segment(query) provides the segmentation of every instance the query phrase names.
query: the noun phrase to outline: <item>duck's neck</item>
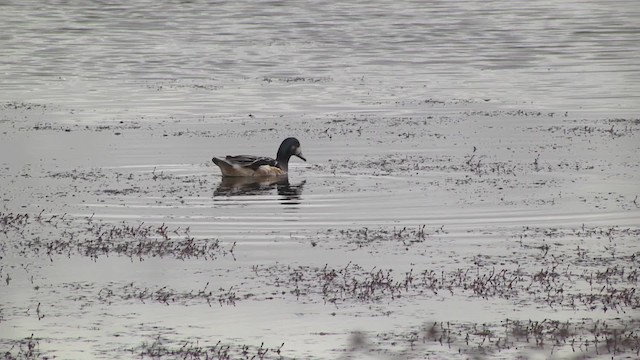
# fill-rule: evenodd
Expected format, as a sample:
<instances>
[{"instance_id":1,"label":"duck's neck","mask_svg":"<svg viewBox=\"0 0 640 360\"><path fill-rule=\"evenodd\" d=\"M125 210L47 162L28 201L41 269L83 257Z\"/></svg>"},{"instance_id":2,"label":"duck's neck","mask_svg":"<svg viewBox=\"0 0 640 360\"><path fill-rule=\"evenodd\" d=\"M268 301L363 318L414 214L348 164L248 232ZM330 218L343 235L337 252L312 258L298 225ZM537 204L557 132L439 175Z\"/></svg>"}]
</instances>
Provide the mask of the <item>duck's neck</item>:
<instances>
[{"instance_id":1,"label":"duck's neck","mask_svg":"<svg viewBox=\"0 0 640 360\"><path fill-rule=\"evenodd\" d=\"M291 155L283 144L278 150L276 158L278 165L278 167L286 172L288 171L288 165Z\"/></svg>"},{"instance_id":2,"label":"duck's neck","mask_svg":"<svg viewBox=\"0 0 640 360\"><path fill-rule=\"evenodd\" d=\"M288 167L289 157L283 157L285 158L278 157L277 160L277 166L281 169L286 172L288 172Z\"/></svg>"}]
</instances>

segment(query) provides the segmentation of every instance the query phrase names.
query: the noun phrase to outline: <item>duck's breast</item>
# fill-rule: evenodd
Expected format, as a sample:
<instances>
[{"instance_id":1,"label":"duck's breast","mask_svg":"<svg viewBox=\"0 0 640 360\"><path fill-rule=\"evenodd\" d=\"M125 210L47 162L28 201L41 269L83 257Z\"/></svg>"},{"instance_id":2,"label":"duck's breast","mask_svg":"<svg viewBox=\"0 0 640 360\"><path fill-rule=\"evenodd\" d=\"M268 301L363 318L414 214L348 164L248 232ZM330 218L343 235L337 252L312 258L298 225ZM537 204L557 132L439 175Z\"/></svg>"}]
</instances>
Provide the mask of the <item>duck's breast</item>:
<instances>
[{"instance_id":1,"label":"duck's breast","mask_svg":"<svg viewBox=\"0 0 640 360\"><path fill-rule=\"evenodd\" d=\"M253 176L265 177L270 176L279 176L286 175L285 171L277 167L268 165L262 165L257 168Z\"/></svg>"}]
</instances>

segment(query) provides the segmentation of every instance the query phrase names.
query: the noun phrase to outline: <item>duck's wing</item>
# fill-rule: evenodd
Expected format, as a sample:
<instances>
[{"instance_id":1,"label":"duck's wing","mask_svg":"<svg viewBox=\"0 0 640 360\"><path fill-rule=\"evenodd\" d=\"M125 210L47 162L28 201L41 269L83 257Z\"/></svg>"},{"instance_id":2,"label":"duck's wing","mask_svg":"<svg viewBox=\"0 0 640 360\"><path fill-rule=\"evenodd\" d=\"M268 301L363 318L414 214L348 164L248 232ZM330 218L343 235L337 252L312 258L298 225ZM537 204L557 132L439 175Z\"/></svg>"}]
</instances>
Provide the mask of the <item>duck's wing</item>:
<instances>
[{"instance_id":1,"label":"duck's wing","mask_svg":"<svg viewBox=\"0 0 640 360\"><path fill-rule=\"evenodd\" d=\"M238 165L244 167L250 168L254 170L258 169L261 165L277 166L277 162L275 159L267 157L260 157L248 155L239 155L235 156L226 156L225 159L228 163Z\"/></svg>"}]
</instances>

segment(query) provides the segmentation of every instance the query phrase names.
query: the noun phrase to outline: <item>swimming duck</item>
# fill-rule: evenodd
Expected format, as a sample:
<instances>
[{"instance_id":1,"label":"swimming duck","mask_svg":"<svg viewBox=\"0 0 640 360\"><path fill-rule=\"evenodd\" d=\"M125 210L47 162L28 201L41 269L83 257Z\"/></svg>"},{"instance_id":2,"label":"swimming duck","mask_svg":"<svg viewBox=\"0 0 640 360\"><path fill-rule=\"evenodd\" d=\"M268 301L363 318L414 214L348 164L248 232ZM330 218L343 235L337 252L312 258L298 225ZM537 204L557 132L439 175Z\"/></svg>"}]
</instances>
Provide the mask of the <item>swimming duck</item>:
<instances>
[{"instance_id":1,"label":"swimming duck","mask_svg":"<svg viewBox=\"0 0 640 360\"><path fill-rule=\"evenodd\" d=\"M221 170L223 177L256 177L279 176L287 175L288 169L288 163L291 156L296 156L305 161L306 161L302 154L299 141L295 138L291 137L284 140L279 147L276 158L262 157L248 155L228 156L221 158L213 157L212 160Z\"/></svg>"}]
</instances>

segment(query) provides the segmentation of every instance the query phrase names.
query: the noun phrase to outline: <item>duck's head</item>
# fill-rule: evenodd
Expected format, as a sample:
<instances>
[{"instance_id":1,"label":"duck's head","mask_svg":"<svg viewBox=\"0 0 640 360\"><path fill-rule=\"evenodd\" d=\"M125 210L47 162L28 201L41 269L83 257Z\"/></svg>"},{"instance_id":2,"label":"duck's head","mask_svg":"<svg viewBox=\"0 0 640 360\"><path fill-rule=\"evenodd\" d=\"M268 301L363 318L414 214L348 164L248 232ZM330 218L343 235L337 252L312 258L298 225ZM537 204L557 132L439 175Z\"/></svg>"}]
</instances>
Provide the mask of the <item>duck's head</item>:
<instances>
[{"instance_id":1,"label":"duck's head","mask_svg":"<svg viewBox=\"0 0 640 360\"><path fill-rule=\"evenodd\" d=\"M306 160L302 153L300 143L296 138L291 137L284 140L281 144L278 150L277 157L277 161L287 163L291 156L296 156L305 161Z\"/></svg>"}]
</instances>

